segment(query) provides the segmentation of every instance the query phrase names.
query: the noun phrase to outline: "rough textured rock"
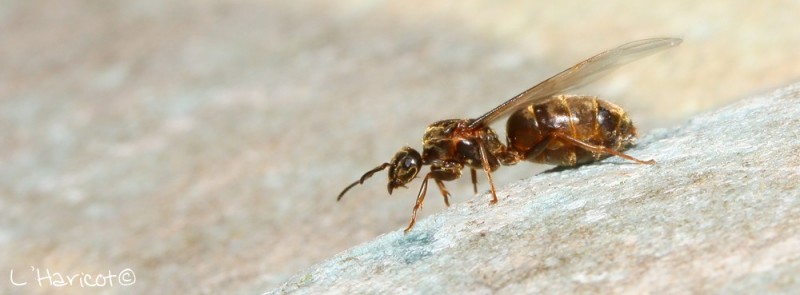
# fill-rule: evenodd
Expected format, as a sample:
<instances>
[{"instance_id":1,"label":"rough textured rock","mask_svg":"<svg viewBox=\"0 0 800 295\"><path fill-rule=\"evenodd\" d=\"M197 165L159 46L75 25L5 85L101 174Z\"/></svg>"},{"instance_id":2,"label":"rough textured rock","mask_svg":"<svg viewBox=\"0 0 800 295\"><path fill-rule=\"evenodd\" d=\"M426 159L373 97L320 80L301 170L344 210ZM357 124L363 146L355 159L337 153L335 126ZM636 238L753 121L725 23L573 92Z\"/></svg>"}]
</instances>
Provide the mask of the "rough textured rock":
<instances>
[{"instance_id":1,"label":"rough textured rock","mask_svg":"<svg viewBox=\"0 0 800 295\"><path fill-rule=\"evenodd\" d=\"M425 127L434 120L477 116L518 92L580 60L605 49L637 39L663 36L684 38L681 46L629 65L575 94L599 95L627 109L642 131L681 124L693 115L795 81L800 75L800 36L795 29L800 8L797 0L753 1L629 0L447 1L304 0L288 1L240 0L231 1L197 0L189 1L0 0L0 250L0 294L252 294L275 288L297 273L344 250L406 225L415 192L407 189L388 196L380 175L337 204L334 197L344 186L406 144L418 146ZM26 271L33 266L67 274L135 270L137 282L128 288L15 287L8 282L9 270ZM523 165L495 174L499 187L533 175L549 166ZM453 204L473 199L468 179L450 185ZM443 212L443 203L432 198L420 215Z\"/></svg>"},{"instance_id":2,"label":"rough textured rock","mask_svg":"<svg viewBox=\"0 0 800 295\"><path fill-rule=\"evenodd\" d=\"M800 83L763 95L696 117L680 128L651 131L631 153L637 157L658 159L655 166L636 165L615 158L577 168L546 172L501 188L499 204L488 206L489 196L485 194L424 219L407 236L398 230L351 249L294 277L274 292L399 294L408 293L442 294L447 293L549 294L590 293L751 293L766 290L777 293L800 290L800 120ZM428 202L440 202L432 197Z\"/></svg>"}]
</instances>

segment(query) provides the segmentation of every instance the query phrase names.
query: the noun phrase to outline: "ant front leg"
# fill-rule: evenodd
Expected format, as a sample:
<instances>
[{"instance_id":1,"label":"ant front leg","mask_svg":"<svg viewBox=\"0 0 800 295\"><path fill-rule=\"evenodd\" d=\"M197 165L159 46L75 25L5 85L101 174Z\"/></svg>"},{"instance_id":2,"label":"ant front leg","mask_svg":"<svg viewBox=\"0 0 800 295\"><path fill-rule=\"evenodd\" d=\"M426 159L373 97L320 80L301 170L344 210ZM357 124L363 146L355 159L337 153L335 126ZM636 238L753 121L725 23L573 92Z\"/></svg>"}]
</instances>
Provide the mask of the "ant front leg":
<instances>
[{"instance_id":1,"label":"ant front leg","mask_svg":"<svg viewBox=\"0 0 800 295\"><path fill-rule=\"evenodd\" d=\"M431 171L423 179L412 214L411 220L408 226L404 231L404 233L408 233L415 224L418 211L422 206L427 190L428 182L429 178L433 178L437 183L443 195L446 206L449 206L449 201L448 199L449 193L444 186L443 181L448 181L456 179L460 177L463 166L457 163L445 162L438 164L431 165Z\"/></svg>"},{"instance_id":2,"label":"ant front leg","mask_svg":"<svg viewBox=\"0 0 800 295\"><path fill-rule=\"evenodd\" d=\"M429 172L424 178L418 194L416 202L413 211L410 223L404 231L407 234L415 224L417 213L422 206L426 193L428 180L432 173L433 172Z\"/></svg>"}]
</instances>

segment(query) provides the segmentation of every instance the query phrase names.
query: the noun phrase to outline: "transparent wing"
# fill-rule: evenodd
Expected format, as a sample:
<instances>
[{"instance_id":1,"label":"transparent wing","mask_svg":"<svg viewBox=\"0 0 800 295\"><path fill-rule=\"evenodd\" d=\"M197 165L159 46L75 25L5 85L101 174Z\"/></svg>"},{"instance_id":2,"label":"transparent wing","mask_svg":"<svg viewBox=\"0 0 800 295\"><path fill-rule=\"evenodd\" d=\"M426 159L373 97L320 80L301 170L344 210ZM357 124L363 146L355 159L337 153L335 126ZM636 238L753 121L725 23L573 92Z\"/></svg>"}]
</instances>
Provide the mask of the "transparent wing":
<instances>
[{"instance_id":1,"label":"transparent wing","mask_svg":"<svg viewBox=\"0 0 800 295\"><path fill-rule=\"evenodd\" d=\"M530 88L474 120L469 127L473 128L483 125L487 125L504 116L536 101L580 87L596 80L617 68L628 63L668 48L679 45L683 40L675 38L654 38L630 42L610 50L603 52L581 62Z\"/></svg>"}]
</instances>

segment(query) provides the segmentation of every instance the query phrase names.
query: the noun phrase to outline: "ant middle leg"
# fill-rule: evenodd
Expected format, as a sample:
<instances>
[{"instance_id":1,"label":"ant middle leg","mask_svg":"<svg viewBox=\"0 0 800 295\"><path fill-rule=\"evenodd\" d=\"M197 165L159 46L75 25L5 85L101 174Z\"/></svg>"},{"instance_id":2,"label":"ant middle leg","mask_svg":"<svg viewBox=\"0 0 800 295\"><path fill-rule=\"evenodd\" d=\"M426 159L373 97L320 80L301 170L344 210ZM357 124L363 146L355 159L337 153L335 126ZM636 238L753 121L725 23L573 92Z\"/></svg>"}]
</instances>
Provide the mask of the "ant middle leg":
<instances>
[{"instance_id":1,"label":"ant middle leg","mask_svg":"<svg viewBox=\"0 0 800 295\"><path fill-rule=\"evenodd\" d=\"M487 176L489 182L492 195L493 199L490 201L490 205L496 204L498 200L497 198L496 191L491 174L491 170L490 163L487 156L487 152L484 144L481 140L478 144L479 146L480 154L483 168Z\"/></svg>"},{"instance_id":2,"label":"ant middle leg","mask_svg":"<svg viewBox=\"0 0 800 295\"><path fill-rule=\"evenodd\" d=\"M444 199L445 204L448 208L450 206L449 199L450 194L447 190L443 181L439 179L435 179L436 183L439 188L440 192L441 192Z\"/></svg>"},{"instance_id":3,"label":"ant middle leg","mask_svg":"<svg viewBox=\"0 0 800 295\"><path fill-rule=\"evenodd\" d=\"M477 172L474 168L470 168L471 177L474 191L475 195L476 194L478 193L477 188Z\"/></svg>"}]
</instances>

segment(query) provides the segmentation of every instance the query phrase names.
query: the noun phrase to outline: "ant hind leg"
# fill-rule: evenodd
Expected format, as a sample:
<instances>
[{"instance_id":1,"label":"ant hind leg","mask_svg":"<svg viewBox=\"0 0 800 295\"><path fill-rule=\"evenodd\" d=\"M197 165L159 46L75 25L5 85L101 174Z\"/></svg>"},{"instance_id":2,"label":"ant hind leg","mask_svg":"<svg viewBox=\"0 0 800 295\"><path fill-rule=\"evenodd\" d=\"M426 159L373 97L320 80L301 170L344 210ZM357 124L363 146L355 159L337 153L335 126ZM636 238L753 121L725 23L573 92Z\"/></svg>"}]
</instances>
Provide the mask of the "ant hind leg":
<instances>
[{"instance_id":1,"label":"ant hind leg","mask_svg":"<svg viewBox=\"0 0 800 295\"><path fill-rule=\"evenodd\" d=\"M568 135L560 133L554 133L554 137L558 138L565 141L572 143L582 148L592 152L599 153L603 153L612 155L620 157L634 162L639 164L643 164L652 165L656 163L653 159L645 161L635 158L631 156L615 150L606 147L593 145L577 139Z\"/></svg>"}]
</instances>

